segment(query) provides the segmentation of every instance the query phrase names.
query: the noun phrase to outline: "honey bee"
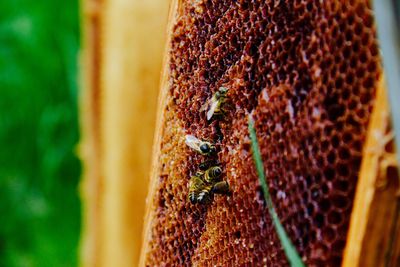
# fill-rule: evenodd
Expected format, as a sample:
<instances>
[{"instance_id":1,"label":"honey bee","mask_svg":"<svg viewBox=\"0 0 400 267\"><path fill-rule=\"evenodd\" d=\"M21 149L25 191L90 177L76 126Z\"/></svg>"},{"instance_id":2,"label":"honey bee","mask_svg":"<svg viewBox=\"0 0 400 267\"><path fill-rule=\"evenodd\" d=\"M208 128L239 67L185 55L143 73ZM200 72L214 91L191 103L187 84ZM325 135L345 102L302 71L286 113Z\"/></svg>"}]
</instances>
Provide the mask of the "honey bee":
<instances>
[{"instance_id":1,"label":"honey bee","mask_svg":"<svg viewBox=\"0 0 400 267\"><path fill-rule=\"evenodd\" d=\"M191 135L186 135L185 140L186 145L203 155L208 155L212 154L216 152L216 149L214 145L209 142L198 140L195 136Z\"/></svg>"},{"instance_id":2,"label":"honey bee","mask_svg":"<svg viewBox=\"0 0 400 267\"><path fill-rule=\"evenodd\" d=\"M208 169L204 172L204 178L205 182L212 184L214 184L221 175L222 174L222 170L221 167L217 166L215 166Z\"/></svg>"},{"instance_id":3,"label":"honey bee","mask_svg":"<svg viewBox=\"0 0 400 267\"><path fill-rule=\"evenodd\" d=\"M216 161L218 160L207 160L199 164L199 168L201 171L205 171L211 167L220 164Z\"/></svg>"},{"instance_id":4,"label":"honey bee","mask_svg":"<svg viewBox=\"0 0 400 267\"><path fill-rule=\"evenodd\" d=\"M217 194L229 194L230 192L229 184L225 181L221 181L214 184L211 192Z\"/></svg>"},{"instance_id":5,"label":"honey bee","mask_svg":"<svg viewBox=\"0 0 400 267\"><path fill-rule=\"evenodd\" d=\"M208 121L215 115L222 115L224 114L223 105L225 102L228 89L224 87L220 87L217 92L213 95L211 99L209 100L201 107L200 112L206 110L207 110L206 116Z\"/></svg>"},{"instance_id":6,"label":"honey bee","mask_svg":"<svg viewBox=\"0 0 400 267\"><path fill-rule=\"evenodd\" d=\"M188 198L192 204L200 203L201 204L206 204L210 202L211 200L211 195L212 185L209 185L204 182L200 176L197 175L200 173L196 173L196 175L192 176L189 183L189 191Z\"/></svg>"}]
</instances>

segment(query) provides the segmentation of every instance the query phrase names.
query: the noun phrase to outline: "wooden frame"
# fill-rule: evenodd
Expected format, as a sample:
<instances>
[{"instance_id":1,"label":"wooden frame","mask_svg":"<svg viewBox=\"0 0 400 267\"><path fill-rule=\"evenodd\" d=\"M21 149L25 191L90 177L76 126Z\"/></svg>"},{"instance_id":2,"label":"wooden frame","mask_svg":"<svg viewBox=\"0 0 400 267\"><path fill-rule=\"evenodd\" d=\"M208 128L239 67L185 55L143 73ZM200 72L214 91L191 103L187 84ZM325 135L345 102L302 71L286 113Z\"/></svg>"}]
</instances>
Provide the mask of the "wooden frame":
<instances>
[{"instance_id":1,"label":"wooden frame","mask_svg":"<svg viewBox=\"0 0 400 267\"><path fill-rule=\"evenodd\" d=\"M400 237L398 234L400 230L400 224L398 216L400 211L400 204L398 196L399 187L398 174L391 172L387 168L392 167L392 171L398 172L398 166L395 153L386 151L385 147L388 143L393 142L393 136L389 133L390 115L386 89L384 79L381 79L377 91L375 104L371 118L367 138L364 147L363 158L352 214L350 228L348 232L347 244L342 265L344 267L363 266L398 266L400 258Z\"/></svg>"},{"instance_id":2,"label":"wooden frame","mask_svg":"<svg viewBox=\"0 0 400 267\"><path fill-rule=\"evenodd\" d=\"M152 140L155 123L155 117L163 50L165 46L165 28L167 20L169 1L161 0L140 1L136 0L88 0L82 2L83 12L83 46L81 62L82 75L81 108L81 122L82 138L80 146L80 152L84 168L81 192L83 203L83 235L81 245L81 266L137 266L140 251L145 201L150 163Z\"/></svg>"},{"instance_id":3,"label":"wooden frame","mask_svg":"<svg viewBox=\"0 0 400 267\"><path fill-rule=\"evenodd\" d=\"M86 266L135 266L140 255L140 266L144 266L150 234L153 202L158 172L157 164L163 129L162 130L165 103L169 86L168 79L169 45L165 50L154 139L149 190L143 235L141 240L143 210L147 181L148 163L151 151L146 151L142 161L129 152L142 144L149 148L154 125L152 115L147 120L150 126L144 130L142 120L135 121L132 117L155 111L158 73L162 61L149 62L149 56L161 58L161 51L165 44L162 33L147 35L145 39L139 41L135 40L139 33L132 30L132 23L137 23L135 28L143 30L141 36L146 36L146 26L140 24L141 15L135 13L134 9L148 12L144 17L149 18L157 12L166 10L168 3L162 0L141 2L124 0L112 1L91 0L83 2L83 39L82 68L81 119L82 138L79 152L84 162L83 180L81 188L84 205L84 225L81 255L81 265ZM390 153L386 152L380 140L386 136L390 117L384 80L380 84L365 146L361 170L343 262L342 266L397 266L400 252L399 224L398 219L400 203L397 194L399 185L393 174L383 175L386 162L392 163L393 167L397 166ZM179 7L180 0L172 0L168 22L167 44L169 44L170 33ZM150 84L140 73L141 63L152 69ZM166 19L161 15L152 27L162 29ZM153 44L160 56L154 55L151 49L143 51L143 44ZM144 131L140 137L127 137L136 127ZM152 89L144 91L130 91L134 85ZM144 101L149 105L142 109L130 110L131 105L141 106ZM386 187L379 187L379 181L387 181ZM131 165L141 168L134 174ZM149 90L149 95L142 95ZM130 76L134 72L138 76ZM149 98L154 99L150 104ZM154 10L156 4L159 9Z\"/></svg>"}]
</instances>

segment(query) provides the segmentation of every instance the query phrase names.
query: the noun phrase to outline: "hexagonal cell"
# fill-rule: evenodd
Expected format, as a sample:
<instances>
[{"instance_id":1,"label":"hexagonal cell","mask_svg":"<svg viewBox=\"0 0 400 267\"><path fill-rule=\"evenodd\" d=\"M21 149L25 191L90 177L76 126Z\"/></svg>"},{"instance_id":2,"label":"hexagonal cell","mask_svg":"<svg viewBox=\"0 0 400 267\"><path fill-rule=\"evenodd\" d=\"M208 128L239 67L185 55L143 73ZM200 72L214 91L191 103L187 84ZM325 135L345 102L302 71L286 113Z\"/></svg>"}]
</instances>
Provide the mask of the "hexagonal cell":
<instances>
[{"instance_id":1,"label":"hexagonal cell","mask_svg":"<svg viewBox=\"0 0 400 267\"><path fill-rule=\"evenodd\" d=\"M146 262L148 266L170 265L174 264L206 266L210 265L229 266L248 265L259 263L268 266L284 266L288 264L263 200L251 153L247 127L248 113L253 115L270 190L279 218L308 266L340 266L361 159L361 154L377 83L381 70L372 14L367 0L337 1L321 1L301 0L267 1L246 0L237 2L216 0L182 1L171 36L169 72L169 92L164 121L160 162L160 176L153 208L152 235ZM209 205L192 205L187 199L187 181L206 157L188 149L181 139L188 133L216 144L218 153L211 158L220 162L225 171L224 178L229 184L233 193L229 196L217 196ZM228 102L223 116L207 121L206 110L200 109L222 85L228 89Z\"/></svg>"}]
</instances>

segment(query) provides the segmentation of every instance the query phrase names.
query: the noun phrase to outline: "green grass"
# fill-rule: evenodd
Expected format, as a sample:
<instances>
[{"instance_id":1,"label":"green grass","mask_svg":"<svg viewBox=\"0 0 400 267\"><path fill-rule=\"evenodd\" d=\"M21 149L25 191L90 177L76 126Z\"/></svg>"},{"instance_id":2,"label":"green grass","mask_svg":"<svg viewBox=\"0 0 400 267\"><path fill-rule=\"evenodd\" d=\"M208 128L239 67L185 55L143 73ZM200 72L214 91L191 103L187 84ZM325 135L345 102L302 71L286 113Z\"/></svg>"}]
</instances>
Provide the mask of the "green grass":
<instances>
[{"instance_id":1,"label":"green grass","mask_svg":"<svg viewBox=\"0 0 400 267\"><path fill-rule=\"evenodd\" d=\"M249 124L248 124L251 142L252 148L253 157L260 183L267 206L268 211L271 217L276 231L287 258L289 262L292 267L303 267L305 266L300 257L297 251L283 227L280 221L276 212L270 195L268 186L266 180L262 159L256 134L252 117L249 117Z\"/></svg>"},{"instance_id":2,"label":"green grass","mask_svg":"<svg viewBox=\"0 0 400 267\"><path fill-rule=\"evenodd\" d=\"M0 2L0 182L0 212L1 216L0 237L0 266L77 266L77 252L80 224L80 204L77 191L77 186L80 173L80 164L74 152L78 140L77 107L77 54L79 46L78 13L78 2L74 0L70 1L47 1L8 0Z\"/></svg>"}]
</instances>

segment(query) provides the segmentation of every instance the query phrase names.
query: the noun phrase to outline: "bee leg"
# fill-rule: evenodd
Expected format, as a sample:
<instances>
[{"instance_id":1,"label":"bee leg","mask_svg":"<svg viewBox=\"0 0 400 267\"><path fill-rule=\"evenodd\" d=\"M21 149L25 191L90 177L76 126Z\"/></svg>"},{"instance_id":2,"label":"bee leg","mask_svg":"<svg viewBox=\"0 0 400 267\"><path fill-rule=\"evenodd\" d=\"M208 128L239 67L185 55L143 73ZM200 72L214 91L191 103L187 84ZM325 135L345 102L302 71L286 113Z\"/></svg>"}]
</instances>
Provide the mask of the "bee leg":
<instances>
[{"instance_id":1,"label":"bee leg","mask_svg":"<svg viewBox=\"0 0 400 267\"><path fill-rule=\"evenodd\" d=\"M220 109L223 114L224 112L224 114L228 112L228 110L230 110L234 108L234 105L229 101L224 101Z\"/></svg>"},{"instance_id":2,"label":"bee leg","mask_svg":"<svg viewBox=\"0 0 400 267\"><path fill-rule=\"evenodd\" d=\"M232 103L229 101L224 101L223 104L223 108L222 106L223 109L226 108L224 109L228 108L229 109L234 107Z\"/></svg>"},{"instance_id":3,"label":"bee leg","mask_svg":"<svg viewBox=\"0 0 400 267\"><path fill-rule=\"evenodd\" d=\"M213 116L220 118L218 119L222 119L226 118L226 113L227 115L229 108L230 110L230 106L227 103L226 105L224 104L220 109L218 113Z\"/></svg>"}]
</instances>

